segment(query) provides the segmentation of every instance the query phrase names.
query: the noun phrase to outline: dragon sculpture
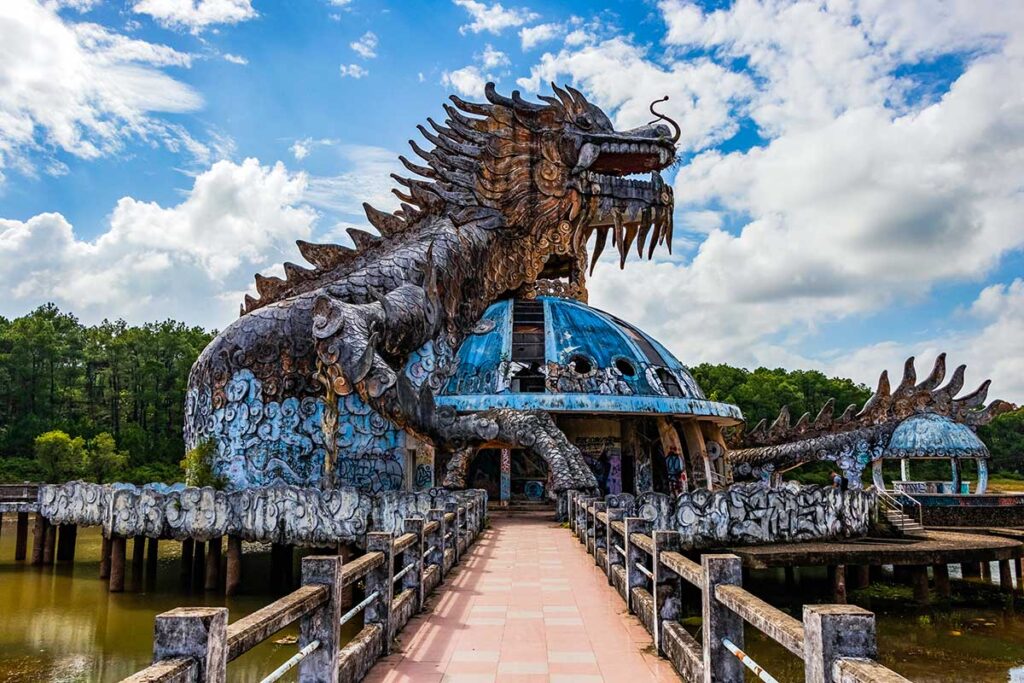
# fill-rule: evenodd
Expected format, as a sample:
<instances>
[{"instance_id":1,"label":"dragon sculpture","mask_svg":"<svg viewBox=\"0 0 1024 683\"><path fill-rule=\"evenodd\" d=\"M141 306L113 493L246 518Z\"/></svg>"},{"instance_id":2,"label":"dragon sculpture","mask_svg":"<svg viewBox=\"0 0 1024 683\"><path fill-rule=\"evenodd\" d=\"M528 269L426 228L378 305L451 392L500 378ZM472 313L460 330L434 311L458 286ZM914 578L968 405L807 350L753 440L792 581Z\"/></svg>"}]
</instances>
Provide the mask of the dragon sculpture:
<instances>
[{"instance_id":1,"label":"dragon sculpture","mask_svg":"<svg viewBox=\"0 0 1024 683\"><path fill-rule=\"evenodd\" d=\"M299 251L313 268L284 263L285 279L256 275L257 298L246 296L240 317L214 339L192 367L187 394L185 436L189 448L209 441L215 445L213 468L233 489L279 482L329 488L348 484L375 491L401 487L401 460L393 454L409 435L457 457L491 441L530 450L549 461L553 491L594 488L597 483L578 451L544 413L498 409L462 415L436 405L433 399L453 369L454 352L492 302L553 278L568 278L567 287L584 288L588 239L595 236L590 270L611 238L622 265L633 245L649 258L659 243L671 248L673 195L658 173L674 162L679 125L650 108L657 118L643 127L617 132L606 114L575 89L553 86L554 97L542 96L540 104L501 95L488 83L485 104L470 103L452 95L444 126L429 119L430 128L418 127L432 149L409 143L422 164L399 158L415 178L397 176L401 209L389 214L364 204L367 218L380 234L349 229L355 248L298 241ZM646 179L625 177L648 172Z\"/></svg>"},{"instance_id":2,"label":"dragon sculpture","mask_svg":"<svg viewBox=\"0 0 1024 683\"><path fill-rule=\"evenodd\" d=\"M854 404L847 407L839 417L834 417L835 401L831 398L813 419L809 413L802 415L793 425L788 407L784 406L773 423L762 420L752 429L732 440L727 457L735 478L766 479L774 472L780 472L805 463L824 460L836 462L854 486L859 486L862 472L869 462L879 465L883 457L900 457L890 449L891 439L898 428L915 418L930 421L943 420L974 428L987 423L999 415L1014 409L1014 405L998 399L985 406L990 381L986 380L977 390L957 399L964 384L965 365L957 366L947 384L942 385L946 372L946 355L940 353L929 376L918 382L913 356L906 360L900 384L892 391L887 371L882 372L875 391L861 408ZM959 452L958 457L987 458L987 451L980 445L975 452Z\"/></svg>"}]
</instances>

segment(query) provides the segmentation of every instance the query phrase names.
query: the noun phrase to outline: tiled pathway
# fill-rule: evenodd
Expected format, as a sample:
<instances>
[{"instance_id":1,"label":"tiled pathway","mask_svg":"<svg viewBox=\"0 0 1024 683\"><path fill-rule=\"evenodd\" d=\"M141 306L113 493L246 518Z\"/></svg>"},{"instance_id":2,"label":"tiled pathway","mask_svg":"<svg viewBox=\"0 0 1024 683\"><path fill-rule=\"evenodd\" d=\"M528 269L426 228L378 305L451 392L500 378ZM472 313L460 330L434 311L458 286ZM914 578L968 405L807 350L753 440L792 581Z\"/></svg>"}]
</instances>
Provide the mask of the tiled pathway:
<instances>
[{"instance_id":1,"label":"tiled pathway","mask_svg":"<svg viewBox=\"0 0 1024 683\"><path fill-rule=\"evenodd\" d=\"M377 683L407 681L419 683L497 681L570 683L680 681L669 664L652 653L652 639L637 619L628 614L624 603L573 535L548 517L491 515L491 528L483 533L460 564L429 601L426 612L413 618L401 633L396 651L378 662L365 680Z\"/></svg>"}]
</instances>

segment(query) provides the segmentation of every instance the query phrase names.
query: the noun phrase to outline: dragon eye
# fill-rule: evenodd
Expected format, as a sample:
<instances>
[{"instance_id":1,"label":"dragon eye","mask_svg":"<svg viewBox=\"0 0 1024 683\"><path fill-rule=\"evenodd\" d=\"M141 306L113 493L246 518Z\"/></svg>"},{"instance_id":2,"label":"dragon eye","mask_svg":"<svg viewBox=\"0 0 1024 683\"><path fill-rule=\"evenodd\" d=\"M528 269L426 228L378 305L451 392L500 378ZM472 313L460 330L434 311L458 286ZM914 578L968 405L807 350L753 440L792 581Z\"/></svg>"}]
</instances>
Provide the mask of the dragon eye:
<instances>
[{"instance_id":1,"label":"dragon eye","mask_svg":"<svg viewBox=\"0 0 1024 683\"><path fill-rule=\"evenodd\" d=\"M582 128L587 129L591 128L593 124L591 117L587 114L582 114L577 116L575 120L576 124Z\"/></svg>"}]
</instances>

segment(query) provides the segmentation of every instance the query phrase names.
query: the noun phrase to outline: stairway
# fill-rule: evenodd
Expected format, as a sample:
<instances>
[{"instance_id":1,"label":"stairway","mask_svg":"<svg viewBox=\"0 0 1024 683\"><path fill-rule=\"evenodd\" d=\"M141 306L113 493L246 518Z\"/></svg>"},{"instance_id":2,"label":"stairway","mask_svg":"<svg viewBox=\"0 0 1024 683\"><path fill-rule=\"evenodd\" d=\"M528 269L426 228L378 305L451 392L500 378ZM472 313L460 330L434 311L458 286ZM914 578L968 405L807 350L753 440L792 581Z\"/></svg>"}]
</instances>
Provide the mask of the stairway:
<instances>
[{"instance_id":1,"label":"stairway","mask_svg":"<svg viewBox=\"0 0 1024 683\"><path fill-rule=\"evenodd\" d=\"M916 520L905 514L901 511L893 509L888 509L882 508L886 518L897 530L904 534L916 534L924 531L924 527Z\"/></svg>"}]
</instances>

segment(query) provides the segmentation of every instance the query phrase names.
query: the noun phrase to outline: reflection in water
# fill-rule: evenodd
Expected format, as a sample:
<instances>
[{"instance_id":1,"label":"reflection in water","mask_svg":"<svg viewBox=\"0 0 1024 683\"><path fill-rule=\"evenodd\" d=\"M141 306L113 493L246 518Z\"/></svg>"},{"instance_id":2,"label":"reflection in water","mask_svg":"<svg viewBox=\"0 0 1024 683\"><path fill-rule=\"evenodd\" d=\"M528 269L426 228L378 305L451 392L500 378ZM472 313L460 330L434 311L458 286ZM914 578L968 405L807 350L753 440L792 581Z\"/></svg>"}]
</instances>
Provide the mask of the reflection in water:
<instances>
[{"instance_id":1,"label":"reflection in water","mask_svg":"<svg viewBox=\"0 0 1024 683\"><path fill-rule=\"evenodd\" d=\"M118 681L151 662L154 615L179 606L223 605L229 607L229 620L237 620L274 600L268 585L254 586L253 577L269 577L269 559L263 554L246 554L244 564L245 588L264 592L225 599L222 592L189 592L180 586L180 543L162 542L156 581L148 584L139 577L132 577L128 560L126 593L109 594L99 577L100 529L95 528L79 530L75 564L43 569L14 561L14 526L6 522L0 540L0 680L12 682L63 681ZM296 645L273 643L288 635L297 635L297 626L292 626L228 665L231 680L258 680L296 652Z\"/></svg>"}]
</instances>

